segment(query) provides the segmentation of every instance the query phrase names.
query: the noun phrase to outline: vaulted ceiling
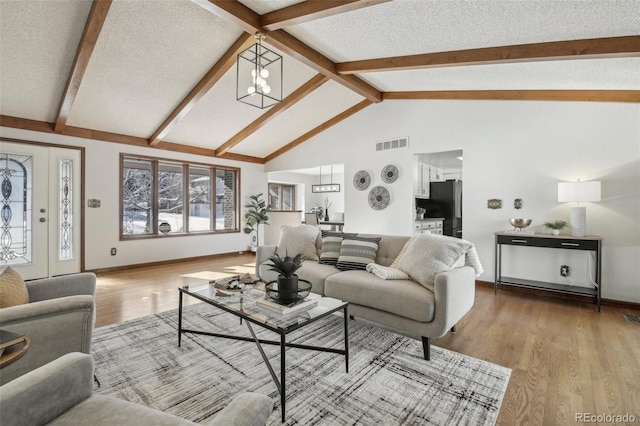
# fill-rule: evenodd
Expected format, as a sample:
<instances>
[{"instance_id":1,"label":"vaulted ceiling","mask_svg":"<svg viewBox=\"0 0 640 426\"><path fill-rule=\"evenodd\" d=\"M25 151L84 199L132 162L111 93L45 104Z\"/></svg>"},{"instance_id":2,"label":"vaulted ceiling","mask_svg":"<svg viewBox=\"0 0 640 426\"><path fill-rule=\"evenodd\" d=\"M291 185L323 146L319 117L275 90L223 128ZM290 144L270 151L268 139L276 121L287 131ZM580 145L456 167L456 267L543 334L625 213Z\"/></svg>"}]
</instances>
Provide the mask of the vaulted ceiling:
<instances>
[{"instance_id":1,"label":"vaulted ceiling","mask_svg":"<svg viewBox=\"0 0 640 426\"><path fill-rule=\"evenodd\" d=\"M0 0L0 125L259 163L269 161L366 107L379 102L399 102L409 99L476 99L561 101L640 102L640 0L599 1L427 0L135 0ZM264 110L236 101L236 54L253 44L256 30L266 33L265 45L284 56L283 102Z\"/></svg>"}]
</instances>

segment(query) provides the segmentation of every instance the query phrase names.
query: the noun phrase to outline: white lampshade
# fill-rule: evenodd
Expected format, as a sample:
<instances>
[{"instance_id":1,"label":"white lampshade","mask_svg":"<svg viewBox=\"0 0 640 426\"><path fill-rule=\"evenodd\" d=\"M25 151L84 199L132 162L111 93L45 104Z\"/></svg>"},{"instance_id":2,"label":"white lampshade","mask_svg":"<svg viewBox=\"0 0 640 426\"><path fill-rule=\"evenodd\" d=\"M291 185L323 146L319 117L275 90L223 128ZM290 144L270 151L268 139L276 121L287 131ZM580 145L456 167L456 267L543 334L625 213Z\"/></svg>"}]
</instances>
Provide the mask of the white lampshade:
<instances>
[{"instance_id":1,"label":"white lampshade","mask_svg":"<svg viewBox=\"0 0 640 426\"><path fill-rule=\"evenodd\" d=\"M588 181L586 182L578 181L576 182L564 182L558 183L558 202L595 202L601 200L601 181ZM587 233L586 224L586 208L583 206L577 206L570 209L570 216L571 236L584 237Z\"/></svg>"},{"instance_id":2,"label":"white lampshade","mask_svg":"<svg viewBox=\"0 0 640 426\"><path fill-rule=\"evenodd\" d=\"M596 202L601 200L601 181L585 181L587 182L578 181L576 182L562 182L558 183L558 202Z\"/></svg>"}]
</instances>

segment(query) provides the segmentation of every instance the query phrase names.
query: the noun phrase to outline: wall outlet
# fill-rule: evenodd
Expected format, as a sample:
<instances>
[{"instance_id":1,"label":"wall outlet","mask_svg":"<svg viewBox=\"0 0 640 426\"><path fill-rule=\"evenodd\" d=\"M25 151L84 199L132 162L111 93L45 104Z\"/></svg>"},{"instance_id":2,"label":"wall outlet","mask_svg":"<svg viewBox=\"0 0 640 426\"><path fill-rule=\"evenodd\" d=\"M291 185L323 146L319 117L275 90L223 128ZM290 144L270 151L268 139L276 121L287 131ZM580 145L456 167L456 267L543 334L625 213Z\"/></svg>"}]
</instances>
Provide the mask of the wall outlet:
<instances>
[{"instance_id":1,"label":"wall outlet","mask_svg":"<svg viewBox=\"0 0 640 426\"><path fill-rule=\"evenodd\" d=\"M568 277L569 275L569 271L570 269L568 265L561 265L560 270L560 275L563 277Z\"/></svg>"},{"instance_id":2,"label":"wall outlet","mask_svg":"<svg viewBox=\"0 0 640 426\"><path fill-rule=\"evenodd\" d=\"M113 249L112 247L110 252L112 256L115 256L117 253L117 249L114 247Z\"/></svg>"}]
</instances>

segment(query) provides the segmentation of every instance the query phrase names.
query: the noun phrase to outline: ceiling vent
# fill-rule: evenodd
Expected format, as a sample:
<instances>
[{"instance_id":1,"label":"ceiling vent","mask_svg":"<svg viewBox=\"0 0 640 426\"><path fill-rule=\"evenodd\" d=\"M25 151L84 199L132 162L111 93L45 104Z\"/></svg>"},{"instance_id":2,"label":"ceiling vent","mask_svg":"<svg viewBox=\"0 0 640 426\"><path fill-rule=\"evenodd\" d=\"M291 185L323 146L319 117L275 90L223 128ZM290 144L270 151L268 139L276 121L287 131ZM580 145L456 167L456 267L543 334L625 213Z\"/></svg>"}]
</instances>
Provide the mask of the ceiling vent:
<instances>
[{"instance_id":1,"label":"ceiling vent","mask_svg":"<svg viewBox=\"0 0 640 426\"><path fill-rule=\"evenodd\" d=\"M376 143L376 151L382 151L391 149L406 148L408 147L408 137L404 137L397 139L389 140Z\"/></svg>"}]
</instances>

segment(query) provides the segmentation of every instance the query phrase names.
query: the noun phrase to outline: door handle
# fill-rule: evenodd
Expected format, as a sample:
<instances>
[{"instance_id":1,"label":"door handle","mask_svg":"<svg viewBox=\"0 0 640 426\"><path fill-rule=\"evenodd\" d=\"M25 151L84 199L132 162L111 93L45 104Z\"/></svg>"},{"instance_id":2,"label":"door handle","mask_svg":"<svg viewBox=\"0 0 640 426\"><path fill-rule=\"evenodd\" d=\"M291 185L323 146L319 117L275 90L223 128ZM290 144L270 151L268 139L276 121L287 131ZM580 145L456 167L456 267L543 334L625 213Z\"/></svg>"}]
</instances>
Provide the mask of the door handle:
<instances>
[{"instance_id":1,"label":"door handle","mask_svg":"<svg viewBox=\"0 0 640 426\"><path fill-rule=\"evenodd\" d=\"M42 217L44 218L40 218L39 221L42 222L46 222L46 218Z\"/></svg>"},{"instance_id":2,"label":"door handle","mask_svg":"<svg viewBox=\"0 0 640 426\"><path fill-rule=\"evenodd\" d=\"M45 208L41 208L40 211L42 213L46 213L46 209Z\"/></svg>"}]
</instances>

